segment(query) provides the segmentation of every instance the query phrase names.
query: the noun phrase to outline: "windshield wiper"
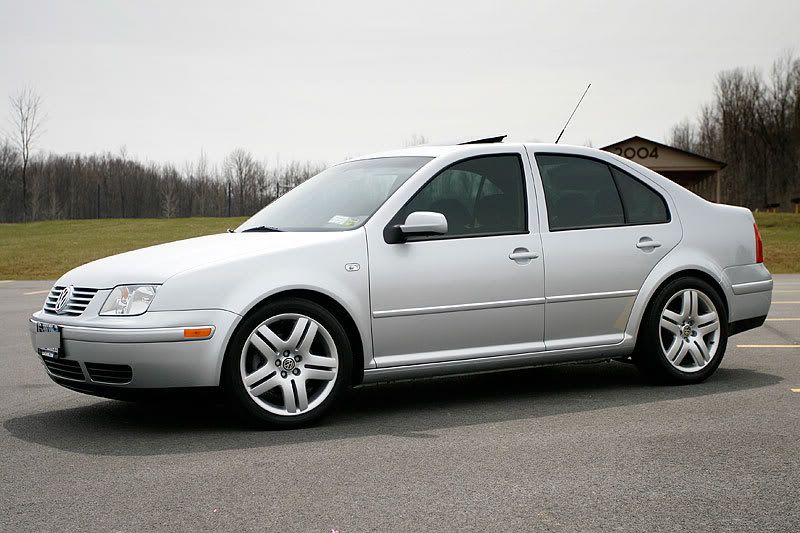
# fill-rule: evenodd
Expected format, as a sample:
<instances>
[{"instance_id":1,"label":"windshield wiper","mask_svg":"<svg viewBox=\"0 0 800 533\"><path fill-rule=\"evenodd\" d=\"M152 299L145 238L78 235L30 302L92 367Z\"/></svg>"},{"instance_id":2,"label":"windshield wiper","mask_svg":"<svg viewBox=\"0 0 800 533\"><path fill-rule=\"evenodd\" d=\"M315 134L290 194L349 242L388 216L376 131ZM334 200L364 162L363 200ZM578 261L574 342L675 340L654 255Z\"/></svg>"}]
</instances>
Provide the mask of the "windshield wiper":
<instances>
[{"instance_id":1,"label":"windshield wiper","mask_svg":"<svg viewBox=\"0 0 800 533\"><path fill-rule=\"evenodd\" d=\"M284 230L271 226L260 225L262 226L257 226L249 228L242 230L242 232L280 232L284 231Z\"/></svg>"}]
</instances>

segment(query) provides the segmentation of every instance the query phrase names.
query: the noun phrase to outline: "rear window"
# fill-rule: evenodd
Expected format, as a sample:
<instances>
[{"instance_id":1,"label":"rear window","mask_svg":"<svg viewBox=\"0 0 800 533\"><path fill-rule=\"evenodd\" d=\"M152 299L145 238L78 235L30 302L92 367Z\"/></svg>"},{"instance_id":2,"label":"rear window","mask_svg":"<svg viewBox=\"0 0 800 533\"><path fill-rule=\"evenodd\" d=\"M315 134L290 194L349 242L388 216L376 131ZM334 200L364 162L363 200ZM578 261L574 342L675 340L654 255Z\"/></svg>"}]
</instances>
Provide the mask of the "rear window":
<instances>
[{"instance_id":1,"label":"rear window","mask_svg":"<svg viewBox=\"0 0 800 533\"><path fill-rule=\"evenodd\" d=\"M602 161L579 156L548 154L537 154L535 158L541 174L548 214L549 227L551 231L630 225L664 223L670 220L665 200L651 188L632 176Z\"/></svg>"}]
</instances>

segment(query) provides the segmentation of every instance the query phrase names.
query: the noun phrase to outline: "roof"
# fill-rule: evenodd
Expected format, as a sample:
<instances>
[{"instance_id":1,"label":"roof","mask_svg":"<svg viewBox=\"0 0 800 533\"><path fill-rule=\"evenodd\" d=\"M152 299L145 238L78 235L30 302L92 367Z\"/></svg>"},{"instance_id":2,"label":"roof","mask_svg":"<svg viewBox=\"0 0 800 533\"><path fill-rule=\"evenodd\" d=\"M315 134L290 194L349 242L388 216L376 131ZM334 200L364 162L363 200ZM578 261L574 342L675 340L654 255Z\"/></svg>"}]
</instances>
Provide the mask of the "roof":
<instances>
[{"instance_id":1,"label":"roof","mask_svg":"<svg viewBox=\"0 0 800 533\"><path fill-rule=\"evenodd\" d=\"M633 142L643 142L650 143L657 146L683 155L705 163L717 166L721 169L728 165L724 162L717 160L692 152L668 145L636 135L631 137L624 139L601 148L601 150L607 151L613 153L611 149L620 145ZM645 162L644 165L650 167Z\"/></svg>"}]
</instances>

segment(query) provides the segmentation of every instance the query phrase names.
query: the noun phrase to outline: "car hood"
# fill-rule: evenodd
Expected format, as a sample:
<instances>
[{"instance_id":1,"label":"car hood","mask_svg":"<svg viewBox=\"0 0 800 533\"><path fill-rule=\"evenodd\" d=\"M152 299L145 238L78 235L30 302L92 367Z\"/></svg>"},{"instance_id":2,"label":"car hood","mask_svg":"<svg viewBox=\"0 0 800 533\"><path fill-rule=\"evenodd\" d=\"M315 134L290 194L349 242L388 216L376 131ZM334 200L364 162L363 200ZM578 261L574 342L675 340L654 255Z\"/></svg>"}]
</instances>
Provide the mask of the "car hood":
<instances>
[{"instance_id":1,"label":"car hood","mask_svg":"<svg viewBox=\"0 0 800 533\"><path fill-rule=\"evenodd\" d=\"M227 262L247 257L281 252L335 238L337 232L281 232L267 233L250 232L246 233L226 233L195 238L168 243L131 251L93 261L69 271L58 280L57 284L106 289L122 284L161 284L171 277L188 270L217 263Z\"/></svg>"}]
</instances>

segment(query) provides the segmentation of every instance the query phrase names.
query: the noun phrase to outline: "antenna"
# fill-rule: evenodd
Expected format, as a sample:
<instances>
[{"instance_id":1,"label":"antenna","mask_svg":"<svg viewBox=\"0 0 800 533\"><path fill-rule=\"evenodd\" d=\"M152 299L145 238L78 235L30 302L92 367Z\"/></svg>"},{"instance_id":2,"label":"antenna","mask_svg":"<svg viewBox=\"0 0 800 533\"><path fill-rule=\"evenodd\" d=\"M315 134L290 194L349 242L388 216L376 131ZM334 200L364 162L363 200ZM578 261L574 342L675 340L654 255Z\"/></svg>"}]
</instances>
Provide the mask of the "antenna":
<instances>
[{"instance_id":1,"label":"antenna","mask_svg":"<svg viewBox=\"0 0 800 533\"><path fill-rule=\"evenodd\" d=\"M591 83L589 83L586 89L578 102L567 120L563 128L557 138L554 144L558 144L559 141L566 129L573 116L577 110L591 86Z\"/></svg>"}]
</instances>

